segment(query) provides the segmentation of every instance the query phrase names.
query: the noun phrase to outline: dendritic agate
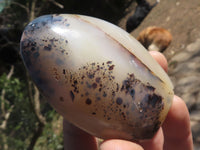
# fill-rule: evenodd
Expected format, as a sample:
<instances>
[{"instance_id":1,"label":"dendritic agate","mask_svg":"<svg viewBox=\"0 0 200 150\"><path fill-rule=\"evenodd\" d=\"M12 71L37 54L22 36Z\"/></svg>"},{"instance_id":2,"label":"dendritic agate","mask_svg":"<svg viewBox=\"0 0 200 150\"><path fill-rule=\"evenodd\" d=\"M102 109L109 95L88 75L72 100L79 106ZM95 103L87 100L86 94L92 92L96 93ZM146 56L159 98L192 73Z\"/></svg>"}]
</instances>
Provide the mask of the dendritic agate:
<instances>
[{"instance_id":1,"label":"dendritic agate","mask_svg":"<svg viewBox=\"0 0 200 150\"><path fill-rule=\"evenodd\" d=\"M137 41L129 34L118 27L102 20L90 17L78 15L60 14L62 15L48 15L37 18L27 25L23 33L21 41L21 55L25 65L35 83L41 92L55 109L69 121L75 125L93 135L104 139L113 138L118 138L131 140L134 139L147 139L152 138L163 122L170 108L173 96L173 87L171 82L167 75L163 70L138 41Z\"/></svg>"}]
</instances>

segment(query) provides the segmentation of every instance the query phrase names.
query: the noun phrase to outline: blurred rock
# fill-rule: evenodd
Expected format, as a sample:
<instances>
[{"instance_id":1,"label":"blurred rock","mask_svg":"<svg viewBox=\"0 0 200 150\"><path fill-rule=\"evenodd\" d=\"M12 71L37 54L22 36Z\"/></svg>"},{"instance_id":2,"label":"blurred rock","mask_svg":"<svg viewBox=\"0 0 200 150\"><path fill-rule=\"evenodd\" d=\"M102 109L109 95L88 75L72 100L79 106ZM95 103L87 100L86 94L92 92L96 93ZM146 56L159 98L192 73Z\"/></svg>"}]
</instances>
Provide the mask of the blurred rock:
<instances>
[{"instance_id":1,"label":"blurred rock","mask_svg":"<svg viewBox=\"0 0 200 150\"><path fill-rule=\"evenodd\" d=\"M199 91L200 83L200 39L197 39L196 41L188 45L185 50L182 51L173 56L169 62L169 74L172 80L175 87L174 89L176 94L182 97L185 101L187 105L189 110L194 106L192 105L196 105L199 97L200 97L200 89Z\"/></svg>"}]
</instances>

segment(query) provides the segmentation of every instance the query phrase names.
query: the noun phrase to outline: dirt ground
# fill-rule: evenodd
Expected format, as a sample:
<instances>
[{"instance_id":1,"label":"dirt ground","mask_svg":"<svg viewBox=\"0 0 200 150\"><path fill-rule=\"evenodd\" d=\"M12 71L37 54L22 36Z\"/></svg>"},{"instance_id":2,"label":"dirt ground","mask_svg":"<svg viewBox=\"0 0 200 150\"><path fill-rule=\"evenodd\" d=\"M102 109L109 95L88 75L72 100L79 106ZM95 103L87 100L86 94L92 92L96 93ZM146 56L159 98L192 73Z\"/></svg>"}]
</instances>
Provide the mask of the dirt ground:
<instances>
[{"instance_id":1,"label":"dirt ground","mask_svg":"<svg viewBox=\"0 0 200 150\"><path fill-rule=\"evenodd\" d=\"M152 10L140 25L140 26L131 33L135 37L137 37L139 33L145 28L149 26L157 26L165 28L169 30L173 34L173 39L171 44L164 52L164 54L168 60L169 66L169 71L168 73L174 85L174 90L177 95L183 98L187 105L190 112L194 144L194 150L200 150L200 78L200 16L200 0L160 0L160 3L155 7ZM128 17L134 12L136 4L134 2L127 10L127 15L119 22L119 26L125 29L125 24ZM152 4L156 1L154 0L147 0Z\"/></svg>"}]
</instances>

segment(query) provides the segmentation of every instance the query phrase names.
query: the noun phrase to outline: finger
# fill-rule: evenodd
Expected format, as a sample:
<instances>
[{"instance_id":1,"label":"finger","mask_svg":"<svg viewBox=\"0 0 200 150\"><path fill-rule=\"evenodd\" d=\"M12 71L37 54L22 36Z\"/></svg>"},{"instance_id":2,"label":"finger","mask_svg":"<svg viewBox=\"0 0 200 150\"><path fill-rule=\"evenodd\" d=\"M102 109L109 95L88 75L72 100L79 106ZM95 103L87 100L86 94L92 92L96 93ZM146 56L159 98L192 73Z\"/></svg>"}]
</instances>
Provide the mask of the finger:
<instances>
[{"instance_id":1,"label":"finger","mask_svg":"<svg viewBox=\"0 0 200 150\"><path fill-rule=\"evenodd\" d=\"M64 146L65 150L97 150L97 143L94 137L82 130L76 127L67 121L65 119L63 122L64 139Z\"/></svg>"},{"instance_id":2,"label":"finger","mask_svg":"<svg viewBox=\"0 0 200 150\"><path fill-rule=\"evenodd\" d=\"M108 140L103 142L100 147L100 150L144 150L141 146L135 143L129 141L114 139L112 140Z\"/></svg>"},{"instance_id":3,"label":"finger","mask_svg":"<svg viewBox=\"0 0 200 150\"><path fill-rule=\"evenodd\" d=\"M152 139L143 141L140 141L139 144L143 146L142 147L146 150L162 150L163 148L164 140L162 128L160 128L156 134Z\"/></svg>"},{"instance_id":4,"label":"finger","mask_svg":"<svg viewBox=\"0 0 200 150\"><path fill-rule=\"evenodd\" d=\"M159 52L155 51L151 51L149 52L152 56L160 65L166 72L168 71L168 67L167 60L163 54Z\"/></svg>"},{"instance_id":5,"label":"finger","mask_svg":"<svg viewBox=\"0 0 200 150\"><path fill-rule=\"evenodd\" d=\"M191 131L189 113L187 107L183 100L177 96L174 96L173 102L167 117L163 125L163 129L165 142L164 145L164 149L169 150L192 150L193 148L192 135Z\"/></svg>"}]
</instances>

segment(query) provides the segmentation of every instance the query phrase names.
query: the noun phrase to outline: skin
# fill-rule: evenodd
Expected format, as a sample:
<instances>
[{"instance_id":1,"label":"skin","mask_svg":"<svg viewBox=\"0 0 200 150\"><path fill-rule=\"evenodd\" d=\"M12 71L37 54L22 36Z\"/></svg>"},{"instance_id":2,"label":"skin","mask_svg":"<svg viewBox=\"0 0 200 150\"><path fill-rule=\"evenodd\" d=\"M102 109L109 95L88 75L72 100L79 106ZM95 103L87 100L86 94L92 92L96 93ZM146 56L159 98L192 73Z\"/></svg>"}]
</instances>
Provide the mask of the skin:
<instances>
[{"instance_id":1,"label":"skin","mask_svg":"<svg viewBox=\"0 0 200 150\"><path fill-rule=\"evenodd\" d=\"M193 144L190 123L189 113L185 103L181 98L175 95L173 99L173 102L165 121L162 126L157 133L151 140L145 141L140 141L136 143L129 141L116 139L112 139L104 141L100 146L100 150L193 150ZM95 138L91 135L74 126L65 120L63 121L64 128L64 144L65 150L97 150L97 143ZM149 52L167 73L168 67L167 61L163 54L156 52L152 51L153 52Z\"/></svg>"}]
</instances>

